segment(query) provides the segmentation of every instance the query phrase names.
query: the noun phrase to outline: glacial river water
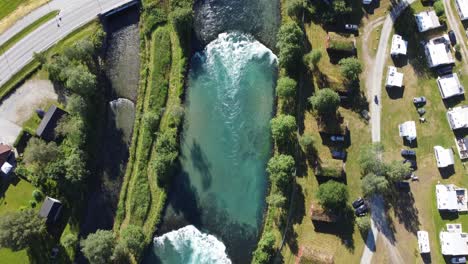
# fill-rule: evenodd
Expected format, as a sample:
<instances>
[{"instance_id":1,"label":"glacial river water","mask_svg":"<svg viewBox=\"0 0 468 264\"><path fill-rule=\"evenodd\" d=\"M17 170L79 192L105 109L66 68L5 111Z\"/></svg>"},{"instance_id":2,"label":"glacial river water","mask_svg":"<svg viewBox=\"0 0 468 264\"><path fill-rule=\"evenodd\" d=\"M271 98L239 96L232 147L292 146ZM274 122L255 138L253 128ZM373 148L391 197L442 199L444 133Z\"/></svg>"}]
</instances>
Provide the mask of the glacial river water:
<instances>
[{"instance_id":1,"label":"glacial river water","mask_svg":"<svg viewBox=\"0 0 468 264\"><path fill-rule=\"evenodd\" d=\"M277 75L277 58L267 46L274 46L279 18L279 2L270 0L208 0L195 3L195 32L202 46L207 45L193 56L189 72L185 104L186 112L181 141L181 170L174 178L163 220L154 241L152 250L146 257L144 263L211 263L248 263L258 240L264 212L267 183L266 164L271 154L271 141L269 123L273 113L274 91Z\"/></svg>"}]
</instances>

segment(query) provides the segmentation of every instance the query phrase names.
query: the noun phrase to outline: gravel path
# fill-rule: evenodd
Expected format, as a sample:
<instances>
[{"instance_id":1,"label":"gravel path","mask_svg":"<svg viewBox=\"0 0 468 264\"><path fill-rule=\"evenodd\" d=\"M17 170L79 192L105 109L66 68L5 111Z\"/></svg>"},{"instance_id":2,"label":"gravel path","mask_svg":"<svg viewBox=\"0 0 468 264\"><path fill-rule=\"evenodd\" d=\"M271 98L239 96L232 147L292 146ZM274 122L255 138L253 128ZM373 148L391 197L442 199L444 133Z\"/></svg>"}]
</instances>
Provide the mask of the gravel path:
<instances>
[{"instance_id":1,"label":"gravel path","mask_svg":"<svg viewBox=\"0 0 468 264\"><path fill-rule=\"evenodd\" d=\"M461 49L462 58L464 62L464 71L467 75L468 74L468 70L467 66L468 62L468 50L466 44L467 43L463 40L465 39L462 34L465 34L464 30L461 30L459 26L460 25L459 20L459 16L457 13L455 16L450 3L450 0L444 0L443 3L445 8L449 26L453 30L455 34L457 39L457 43L459 44Z\"/></svg>"},{"instance_id":2,"label":"gravel path","mask_svg":"<svg viewBox=\"0 0 468 264\"><path fill-rule=\"evenodd\" d=\"M391 12L385 17L378 48L375 58L371 65L368 65L370 78L367 78L366 83L368 100L370 103L371 126L372 142L380 142L381 138L381 104L374 103L374 98L377 97L379 102L381 101L382 81L386 59L387 57L388 45L395 20L407 6L411 4L415 0L404 0L393 8ZM393 264L405 263L394 243L388 239L392 232L389 227L384 207L384 203L381 197L375 197L370 201L372 210L371 219L371 227L361 259L361 264L370 264L374 253L376 249L376 241L378 237L384 240L388 253ZM371 58L367 53L364 57ZM377 23L370 28L377 26ZM363 50L368 52L368 48ZM371 34L366 31L365 34Z\"/></svg>"}]
</instances>

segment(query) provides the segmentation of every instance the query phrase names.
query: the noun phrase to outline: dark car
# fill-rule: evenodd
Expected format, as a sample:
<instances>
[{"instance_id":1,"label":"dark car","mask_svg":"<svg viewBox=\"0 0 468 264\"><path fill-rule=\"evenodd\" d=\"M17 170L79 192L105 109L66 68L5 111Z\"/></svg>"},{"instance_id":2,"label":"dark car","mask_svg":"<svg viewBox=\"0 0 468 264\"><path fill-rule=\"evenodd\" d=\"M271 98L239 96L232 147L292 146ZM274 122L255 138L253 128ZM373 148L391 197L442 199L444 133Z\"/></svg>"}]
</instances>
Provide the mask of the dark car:
<instances>
[{"instance_id":1,"label":"dark car","mask_svg":"<svg viewBox=\"0 0 468 264\"><path fill-rule=\"evenodd\" d=\"M336 151L331 151L332 158L335 159L344 160L346 157L346 152L344 151L338 151L334 150Z\"/></svg>"},{"instance_id":2,"label":"dark car","mask_svg":"<svg viewBox=\"0 0 468 264\"><path fill-rule=\"evenodd\" d=\"M423 96L419 96L421 97L414 97L413 99L413 103L416 105L422 105L426 103L426 98Z\"/></svg>"},{"instance_id":3,"label":"dark car","mask_svg":"<svg viewBox=\"0 0 468 264\"><path fill-rule=\"evenodd\" d=\"M354 201L353 201L352 205L354 209L356 209L364 204L365 202L363 198L359 197L359 198Z\"/></svg>"},{"instance_id":4,"label":"dark car","mask_svg":"<svg viewBox=\"0 0 468 264\"><path fill-rule=\"evenodd\" d=\"M417 169L417 164L416 160L412 159L405 159L403 162L403 164L409 163L410 164L410 168L414 170Z\"/></svg>"},{"instance_id":5,"label":"dark car","mask_svg":"<svg viewBox=\"0 0 468 264\"><path fill-rule=\"evenodd\" d=\"M413 150L403 149L401 151L401 156L406 157L415 157L416 155L416 151Z\"/></svg>"},{"instance_id":6,"label":"dark car","mask_svg":"<svg viewBox=\"0 0 468 264\"><path fill-rule=\"evenodd\" d=\"M357 208L356 208L355 212L356 216L365 216L367 213L368 212L368 208L366 204L364 204L362 205Z\"/></svg>"},{"instance_id":7,"label":"dark car","mask_svg":"<svg viewBox=\"0 0 468 264\"><path fill-rule=\"evenodd\" d=\"M331 137L330 135L330 140L333 142L343 142L345 141L345 137L342 135L332 135Z\"/></svg>"},{"instance_id":8,"label":"dark car","mask_svg":"<svg viewBox=\"0 0 468 264\"><path fill-rule=\"evenodd\" d=\"M345 24L345 30L354 31L358 31L358 27L359 29L358 25L352 24Z\"/></svg>"},{"instance_id":9,"label":"dark car","mask_svg":"<svg viewBox=\"0 0 468 264\"><path fill-rule=\"evenodd\" d=\"M449 38L452 46L456 45L457 43L456 37L454 31L452 30L451 29L448 33Z\"/></svg>"},{"instance_id":10,"label":"dark car","mask_svg":"<svg viewBox=\"0 0 468 264\"><path fill-rule=\"evenodd\" d=\"M408 191L410 190L410 186L409 182L403 181L399 181L395 183L396 188L403 191Z\"/></svg>"}]
</instances>

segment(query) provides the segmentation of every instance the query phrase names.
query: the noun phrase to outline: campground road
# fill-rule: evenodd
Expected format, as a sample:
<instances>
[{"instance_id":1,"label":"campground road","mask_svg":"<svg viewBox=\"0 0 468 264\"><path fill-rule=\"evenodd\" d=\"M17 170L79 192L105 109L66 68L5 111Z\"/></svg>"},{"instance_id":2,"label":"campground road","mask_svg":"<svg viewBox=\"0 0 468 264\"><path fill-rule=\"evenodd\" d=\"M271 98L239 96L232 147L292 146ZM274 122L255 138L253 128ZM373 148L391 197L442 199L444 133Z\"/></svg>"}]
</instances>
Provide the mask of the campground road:
<instances>
[{"instance_id":1,"label":"campground road","mask_svg":"<svg viewBox=\"0 0 468 264\"><path fill-rule=\"evenodd\" d=\"M133 1L133 0L54 0L50 2L50 11L46 5L32 12L14 25L8 30L0 36L0 43L3 43L7 37L15 34L28 25L27 21L33 22L38 18L52 10L60 9L59 19L54 19L49 21L22 39L12 47L0 56L0 86L10 79L13 75L19 71L32 60L34 52L40 52L45 50L81 26L96 18L98 14Z\"/></svg>"},{"instance_id":2,"label":"campground road","mask_svg":"<svg viewBox=\"0 0 468 264\"><path fill-rule=\"evenodd\" d=\"M376 55L372 65L370 65L369 77L366 81L366 85L368 96L368 101L370 102L371 128L372 142L381 142L381 106L382 82L390 37L393 27L394 22L404 9L416 0L403 0L393 7L392 11L386 16L383 25ZM389 240L391 233L386 216L385 212L383 199L380 197L374 197L371 201L372 214L371 215L371 227L361 259L361 264L370 264L374 253L376 249L377 238L379 237L384 240L389 257L392 264L405 263L394 243ZM378 100L378 105L374 100L375 96Z\"/></svg>"},{"instance_id":3,"label":"campground road","mask_svg":"<svg viewBox=\"0 0 468 264\"><path fill-rule=\"evenodd\" d=\"M467 68L468 60L468 50L466 44L465 39L463 35L465 32L460 30L460 28L459 17L457 13L455 16L452 7L450 3L450 0L443 0L443 2L445 9L449 26L454 32L456 36L457 40L457 42L460 46L460 47L462 58L464 62L464 72L468 74L468 66Z\"/></svg>"}]
</instances>

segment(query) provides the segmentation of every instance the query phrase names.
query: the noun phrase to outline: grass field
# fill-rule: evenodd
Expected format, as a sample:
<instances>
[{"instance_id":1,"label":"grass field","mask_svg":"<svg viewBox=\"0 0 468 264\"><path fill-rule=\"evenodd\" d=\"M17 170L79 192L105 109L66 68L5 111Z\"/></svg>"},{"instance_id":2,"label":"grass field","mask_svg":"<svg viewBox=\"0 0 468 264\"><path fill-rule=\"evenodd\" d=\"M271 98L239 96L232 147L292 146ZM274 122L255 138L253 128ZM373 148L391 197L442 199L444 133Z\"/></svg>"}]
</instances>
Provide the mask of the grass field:
<instances>
[{"instance_id":1,"label":"grass field","mask_svg":"<svg viewBox=\"0 0 468 264\"><path fill-rule=\"evenodd\" d=\"M50 1L51 0L0 0L0 33L4 32L7 29L17 21L32 11Z\"/></svg>"},{"instance_id":2,"label":"grass field","mask_svg":"<svg viewBox=\"0 0 468 264\"><path fill-rule=\"evenodd\" d=\"M425 230L429 232L432 263L445 263L440 251L439 232L448 222L458 222L463 224L464 230L468 230L468 216L464 215L455 220L443 219L436 208L435 201L435 186L436 182L453 183L463 187L468 187L465 178L468 174L467 170L462 164L456 152L455 157L454 173L440 172L437 168L433 150L434 146L439 145L445 148L451 148L456 151L454 139L454 134L449 127L446 116L447 108L459 105L466 105L467 101L463 98L445 105L440 95L436 81L437 75L426 68L426 58L421 55L421 48L413 33L404 37L408 39L409 43L408 53L409 63L398 69L404 73L404 82L405 86L403 90L392 90L383 91L381 100L383 105L382 120L382 141L385 147L386 151L384 156L386 160L402 160L399 154L400 148L406 148L398 134L398 124L412 119L417 122L417 144L416 148L418 167L416 174L420 178L419 182L411 183L411 195L401 195L407 199L400 198L394 206L389 215L392 220L398 248L403 258L411 263L422 261L417 250L416 230ZM412 98L416 96L425 96L429 102L424 106L427 112L424 116L428 122L418 123L419 116L412 102ZM459 75L464 86L468 85L468 76ZM413 5L415 10L426 9L418 2ZM458 73L462 65L457 65L453 71ZM415 27L415 25L404 23L404 27ZM393 65L392 59L388 58L388 65Z\"/></svg>"},{"instance_id":3,"label":"grass field","mask_svg":"<svg viewBox=\"0 0 468 264\"><path fill-rule=\"evenodd\" d=\"M1 45L0 46L0 55L2 54L9 49L26 36L47 22L55 17L59 12L58 10L54 10L40 18L31 24L26 27L22 30L9 39Z\"/></svg>"}]
</instances>

